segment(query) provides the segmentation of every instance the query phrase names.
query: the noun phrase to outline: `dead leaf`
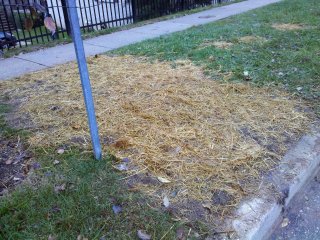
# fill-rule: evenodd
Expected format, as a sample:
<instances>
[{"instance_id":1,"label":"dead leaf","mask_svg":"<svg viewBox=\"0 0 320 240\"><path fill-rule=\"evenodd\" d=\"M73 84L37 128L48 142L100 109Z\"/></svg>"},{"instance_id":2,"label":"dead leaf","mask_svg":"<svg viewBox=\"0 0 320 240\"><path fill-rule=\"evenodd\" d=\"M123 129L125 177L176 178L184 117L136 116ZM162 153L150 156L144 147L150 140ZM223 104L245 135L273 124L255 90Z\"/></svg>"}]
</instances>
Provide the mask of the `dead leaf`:
<instances>
[{"instance_id":1,"label":"dead leaf","mask_svg":"<svg viewBox=\"0 0 320 240\"><path fill-rule=\"evenodd\" d=\"M163 204L167 209L170 205L170 202L168 197L166 195L163 199Z\"/></svg>"},{"instance_id":2,"label":"dead leaf","mask_svg":"<svg viewBox=\"0 0 320 240\"><path fill-rule=\"evenodd\" d=\"M13 161L14 160L10 159L5 162L6 165L10 165Z\"/></svg>"},{"instance_id":3,"label":"dead leaf","mask_svg":"<svg viewBox=\"0 0 320 240\"><path fill-rule=\"evenodd\" d=\"M55 237L51 235L49 235L48 238L48 240L56 240L56 237Z\"/></svg>"},{"instance_id":4,"label":"dead leaf","mask_svg":"<svg viewBox=\"0 0 320 240\"><path fill-rule=\"evenodd\" d=\"M119 149L126 149L131 145L127 139L121 139L117 141L111 145L113 147Z\"/></svg>"},{"instance_id":5,"label":"dead leaf","mask_svg":"<svg viewBox=\"0 0 320 240\"><path fill-rule=\"evenodd\" d=\"M119 164L115 166L114 166L117 170L122 171L128 171L129 169L126 163L122 163L120 164Z\"/></svg>"},{"instance_id":6,"label":"dead leaf","mask_svg":"<svg viewBox=\"0 0 320 240\"><path fill-rule=\"evenodd\" d=\"M138 230L137 234L139 239L142 240L151 240L151 235L149 235L142 230Z\"/></svg>"},{"instance_id":7,"label":"dead leaf","mask_svg":"<svg viewBox=\"0 0 320 240\"><path fill-rule=\"evenodd\" d=\"M77 240L87 240L89 239L82 236L83 235L78 235L77 238Z\"/></svg>"},{"instance_id":8,"label":"dead leaf","mask_svg":"<svg viewBox=\"0 0 320 240\"><path fill-rule=\"evenodd\" d=\"M58 154L63 154L65 150L63 148L59 148L57 151Z\"/></svg>"},{"instance_id":9,"label":"dead leaf","mask_svg":"<svg viewBox=\"0 0 320 240\"><path fill-rule=\"evenodd\" d=\"M60 163L60 161L58 160L54 160L53 164L56 165Z\"/></svg>"},{"instance_id":10,"label":"dead leaf","mask_svg":"<svg viewBox=\"0 0 320 240\"><path fill-rule=\"evenodd\" d=\"M55 192L58 193L62 192L66 190L66 185L64 182L63 184L55 186L54 189Z\"/></svg>"},{"instance_id":11,"label":"dead leaf","mask_svg":"<svg viewBox=\"0 0 320 240\"><path fill-rule=\"evenodd\" d=\"M203 206L203 207L211 211L211 207L212 207L210 203L205 203L201 205Z\"/></svg>"},{"instance_id":12,"label":"dead leaf","mask_svg":"<svg viewBox=\"0 0 320 240\"><path fill-rule=\"evenodd\" d=\"M25 30L29 31L32 30L33 26L33 24L34 24L32 19L30 18L25 18L24 22L24 26Z\"/></svg>"},{"instance_id":13,"label":"dead leaf","mask_svg":"<svg viewBox=\"0 0 320 240\"><path fill-rule=\"evenodd\" d=\"M281 224L281 227L283 228L287 226L288 226L289 222L289 219L288 218L284 218Z\"/></svg>"},{"instance_id":14,"label":"dead leaf","mask_svg":"<svg viewBox=\"0 0 320 240\"><path fill-rule=\"evenodd\" d=\"M170 183L171 181L165 178L161 177L157 177L158 180L162 183Z\"/></svg>"},{"instance_id":15,"label":"dead leaf","mask_svg":"<svg viewBox=\"0 0 320 240\"><path fill-rule=\"evenodd\" d=\"M176 232L176 240L185 240L186 239L184 229L181 227L179 227Z\"/></svg>"},{"instance_id":16,"label":"dead leaf","mask_svg":"<svg viewBox=\"0 0 320 240\"><path fill-rule=\"evenodd\" d=\"M73 126L72 124L72 128L75 130L78 130L82 127L78 124L74 124Z\"/></svg>"}]
</instances>

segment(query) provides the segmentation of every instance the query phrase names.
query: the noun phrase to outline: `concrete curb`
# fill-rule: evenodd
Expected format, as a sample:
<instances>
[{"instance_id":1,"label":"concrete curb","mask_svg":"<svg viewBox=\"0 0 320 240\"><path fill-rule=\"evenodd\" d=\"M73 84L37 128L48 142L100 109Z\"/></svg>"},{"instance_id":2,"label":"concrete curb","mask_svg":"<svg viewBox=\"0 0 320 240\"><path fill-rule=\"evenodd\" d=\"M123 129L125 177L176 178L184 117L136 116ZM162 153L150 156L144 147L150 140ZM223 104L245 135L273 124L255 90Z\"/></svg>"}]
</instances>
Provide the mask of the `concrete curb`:
<instances>
[{"instance_id":1,"label":"concrete curb","mask_svg":"<svg viewBox=\"0 0 320 240\"><path fill-rule=\"evenodd\" d=\"M280 192L278 198L270 198L270 189L268 190L264 187L257 193L257 197L243 202L236 212L235 218L230 222L237 233L237 239L246 240L265 240L270 236L274 227L280 223L282 214L294 196L301 191L306 184L314 177L320 166L320 130L313 130L312 134L303 136L297 144L290 150L287 153L282 160L279 166L264 182L274 186L273 191Z\"/></svg>"}]
</instances>

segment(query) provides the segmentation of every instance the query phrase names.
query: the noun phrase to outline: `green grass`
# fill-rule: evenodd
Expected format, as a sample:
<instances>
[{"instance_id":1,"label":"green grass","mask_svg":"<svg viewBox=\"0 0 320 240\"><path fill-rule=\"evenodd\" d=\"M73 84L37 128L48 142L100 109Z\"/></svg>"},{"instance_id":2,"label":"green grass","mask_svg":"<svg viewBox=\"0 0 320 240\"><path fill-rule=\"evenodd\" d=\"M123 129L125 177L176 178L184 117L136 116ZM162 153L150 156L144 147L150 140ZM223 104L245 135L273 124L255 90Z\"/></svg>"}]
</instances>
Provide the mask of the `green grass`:
<instances>
[{"instance_id":1,"label":"green grass","mask_svg":"<svg viewBox=\"0 0 320 240\"><path fill-rule=\"evenodd\" d=\"M33 149L34 155L34 162L40 163L40 168L29 174L29 181L26 181L9 194L0 198L0 239L48 239L49 234L59 239L76 239L78 235L91 239L99 239L103 236L107 239L137 239L137 230L142 229L147 231L155 239L159 239L165 235L164 239L174 239L176 230L182 223L172 221L169 214L153 209L148 205L149 201L145 197L138 193L129 192L121 179L123 177L112 168L112 162L116 160L111 156L107 156L101 161L94 160L91 153L83 153L80 149L69 148L64 154L57 154L55 149ZM20 132L7 126L3 117L11 109L6 105L0 104L0 140L9 137L15 137L20 136ZM123 209L119 215L113 214L112 205L120 205ZM66 184L66 190L56 194L53 187ZM59 160L61 164L53 165L54 160Z\"/></svg>"},{"instance_id":2,"label":"green grass","mask_svg":"<svg viewBox=\"0 0 320 240\"><path fill-rule=\"evenodd\" d=\"M233 73L231 80L239 82L244 80L243 72L248 70L252 83L261 86L280 86L294 93L309 99L320 99L320 30L319 26L320 6L318 0L286 0L279 3L236 16L227 19L158 38L154 40L150 40L116 50L110 54L128 54L148 56L152 59L156 59L172 61L179 59L187 59L205 68L206 73L215 78L220 79L216 71ZM278 31L271 26L275 23L292 23L306 25L305 29L298 31ZM205 41L227 41L235 44L229 49L220 49L213 46L204 48L199 47ZM249 35L259 36L267 39L265 43L253 42L249 44L239 42L238 38Z\"/></svg>"},{"instance_id":3,"label":"green grass","mask_svg":"<svg viewBox=\"0 0 320 240\"><path fill-rule=\"evenodd\" d=\"M79 234L90 239L99 239L104 236L108 239L135 239L137 229L144 229L156 239L160 238L173 226L165 239L174 239L174 232L178 224L171 221L169 216L149 208L146 201L137 194L130 193L119 183L119 176L112 170L110 158L106 158L101 161L96 161L88 155L76 150L70 150L63 156L55 156L54 151L38 153L38 160L41 164L41 169L36 170L35 176L31 177L35 183L32 187L26 184L4 199L1 199L0 216L0 224L1 228L0 239L47 239L50 234L60 239L75 239ZM54 191L54 186L64 183L67 187L65 191L58 194ZM123 211L116 216L112 210L112 205L122 205ZM59 159L62 163L53 167L54 159ZM41 182L36 182L39 177Z\"/></svg>"}]
</instances>

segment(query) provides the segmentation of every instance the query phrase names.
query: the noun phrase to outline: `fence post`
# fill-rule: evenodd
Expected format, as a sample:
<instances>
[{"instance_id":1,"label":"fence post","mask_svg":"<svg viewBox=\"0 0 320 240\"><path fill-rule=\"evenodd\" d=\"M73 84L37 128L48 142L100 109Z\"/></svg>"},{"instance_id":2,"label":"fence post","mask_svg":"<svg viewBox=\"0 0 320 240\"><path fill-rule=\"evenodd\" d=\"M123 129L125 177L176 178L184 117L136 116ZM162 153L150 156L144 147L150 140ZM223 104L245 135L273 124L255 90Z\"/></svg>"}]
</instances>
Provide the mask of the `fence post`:
<instances>
[{"instance_id":1,"label":"fence post","mask_svg":"<svg viewBox=\"0 0 320 240\"><path fill-rule=\"evenodd\" d=\"M64 18L66 29L68 35L71 36L72 33L71 32L70 22L69 19L67 7L66 0L61 0L61 3L63 12Z\"/></svg>"},{"instance_id":2,"label":"fence post","mask_svg":"<svg viewBox=\"0 0 320 240\"><path fill-rule=\"evenodd\" d=\"M133 23L135 23L137 19L136 12L136 1L138 0L131 0L132 13Z\"/></svg>"},{"instance_id":3,"label":"fence post","mask_svg":"<svg viewBox=\"0 0 320 240\"><path fill-rule=\"evenodd\" d=\"M70 18L73 42L74 42L75 50L77 58L79 71L80 75L83 94L86 108L91 138L92 143L95 157L98 160L100 160L102 156L100 141L98 132L98 128L96 119L93 99L92 95L90 82L88 70L85 55L84 48L82 40L79 22L75 0L68 0L67 3L68 14Z\"/></svg>"}]
</instances>

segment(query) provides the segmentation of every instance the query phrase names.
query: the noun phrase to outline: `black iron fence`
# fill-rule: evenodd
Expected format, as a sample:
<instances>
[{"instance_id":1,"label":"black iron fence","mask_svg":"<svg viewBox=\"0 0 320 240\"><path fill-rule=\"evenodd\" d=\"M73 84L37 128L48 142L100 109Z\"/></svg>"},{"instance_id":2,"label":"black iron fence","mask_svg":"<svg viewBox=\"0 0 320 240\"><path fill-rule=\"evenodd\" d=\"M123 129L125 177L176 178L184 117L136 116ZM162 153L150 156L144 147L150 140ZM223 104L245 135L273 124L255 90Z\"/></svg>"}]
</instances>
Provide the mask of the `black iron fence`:
<instances>
[{"instance_id":1,"label":"black iron fence","mask_svg":"<svg viewBox=\"0 0 320 240\"><path fill-rule=\"evenodd\" d=\"M57 39L63 39L70 35L70 29L66 4L66 0L0 0L0 44L0 48L13 46L15 41L20 47L41 43L45 43ZM203 6L225 2L229 2L234 0L75 0L77 3L77 8L80 26L83 32L88 32L117 27L133 23L139 21L150 19L166 15ZM1 40L3 36L6 40Z\"/></svg>"}]
</instances>

